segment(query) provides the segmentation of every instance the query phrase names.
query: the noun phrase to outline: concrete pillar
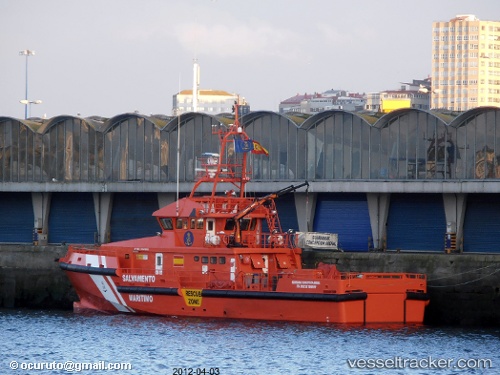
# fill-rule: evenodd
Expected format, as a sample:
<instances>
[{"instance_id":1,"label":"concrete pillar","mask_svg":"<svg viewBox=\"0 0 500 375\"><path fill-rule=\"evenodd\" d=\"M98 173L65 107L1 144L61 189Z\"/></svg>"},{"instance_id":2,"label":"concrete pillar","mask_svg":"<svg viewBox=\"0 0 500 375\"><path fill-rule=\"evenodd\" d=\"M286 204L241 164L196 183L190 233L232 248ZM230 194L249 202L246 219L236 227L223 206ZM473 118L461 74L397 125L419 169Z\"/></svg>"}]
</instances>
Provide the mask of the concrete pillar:
<instances>
[{"instance_id":1,"label":"concrete pillar","mask_svg":"<svg viewBox=\"0 0 500 375\"><path fill-rule=\"evenodd\" d=\"M317 200L317 193L310 193L296 192L294 195L295 199L295 203L298 222L299 227L299 231L304 232L309 232L313 231L313 227Z\"/></svg>"},{"instance_id":2,"label":"concrete pillar","mask_svg":"<svg viewBox=\"0 0 500 375\"><path fill-rule=\"evenodd\" d=\"M158 200L158 204L159 208L161 208L171 203L175 202L176 198L176 193L159 193L157 194Z\"/></svg>"},{"instance_id":3,"label":"concrete pillar","mask_svg":"<svg viewBox=\"0 0 500 375\"><path fill-rule=\"evenodd\" d=\"M390 193L367 193L367 199L371 226L373 239L373 245L375 249L386 249L386 233L388 213L390 204Z\"/></svg>"},{"instance_id":4,"label":"concrete pillar","mask_svg":"<svg viewBox=\"0 0 500 375\"><path fill-rule=\"evenodd\" d=\"M98 232L98 243L105 243L109 242L110 234L110 222L112 210L113 193L93 193L94 205L97 226Z\"/></svg>"},{"instance_id":5,"label":"concrete pillar","mask_svg":"<svg viewBox=\"0 0 500 375\"><path fill-rule=\"evenodd\" d=\"M46 193L32 192L32 201L34 216L34 227L38 232L38 245L47 245L49 228L49 217L50 209L51 193L47 192Z\"/></svg>"},{"instance_id":6,"label":"concrete pillar","mask_svg":"<svg viewBox=\"0 0 500 375\"><path fill-rule=\"evenodd\" d=\"M452 223L452 227L455 227L456 234L457 248L461 251L463 251L463 227L466 208L467 193L443 193L443 202L444 206L447 225L448 227L448 223Z\"/></svg>"}]
</instances>

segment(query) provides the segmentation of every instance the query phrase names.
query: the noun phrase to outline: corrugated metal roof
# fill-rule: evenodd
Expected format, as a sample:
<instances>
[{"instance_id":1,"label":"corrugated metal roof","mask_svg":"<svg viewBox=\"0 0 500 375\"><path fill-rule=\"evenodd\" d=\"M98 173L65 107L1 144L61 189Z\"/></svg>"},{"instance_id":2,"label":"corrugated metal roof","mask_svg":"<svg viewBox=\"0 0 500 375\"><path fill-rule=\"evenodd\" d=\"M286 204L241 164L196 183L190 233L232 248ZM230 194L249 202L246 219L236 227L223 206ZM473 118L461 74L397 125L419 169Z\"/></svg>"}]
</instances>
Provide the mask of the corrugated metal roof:
<instances>
[{"instance_id":1,"label":"corrugated metal roof","mask_svg":"<svg viewBox=\"0 0 500 375\"><path fill-rule=\"evenodd\" d=\"M364 112L355 112L358 116L362 118L370 124L372 125L376 123L383 114L384 113L376 113L370 112L372 113Z\"/></svg>"},{"instance_id":2,"label":"corrugated metal roof","mask_svg":"<svg viewBox=\"0 0 500 375\"><path fill-rule=\"evenodd\" d=\"M283 115L295 123L295 124L300 125L306 120L313 115L309 114L308 114L293 112L286 112L288 113L284 113Z\"/></svg>"}]
</instances>

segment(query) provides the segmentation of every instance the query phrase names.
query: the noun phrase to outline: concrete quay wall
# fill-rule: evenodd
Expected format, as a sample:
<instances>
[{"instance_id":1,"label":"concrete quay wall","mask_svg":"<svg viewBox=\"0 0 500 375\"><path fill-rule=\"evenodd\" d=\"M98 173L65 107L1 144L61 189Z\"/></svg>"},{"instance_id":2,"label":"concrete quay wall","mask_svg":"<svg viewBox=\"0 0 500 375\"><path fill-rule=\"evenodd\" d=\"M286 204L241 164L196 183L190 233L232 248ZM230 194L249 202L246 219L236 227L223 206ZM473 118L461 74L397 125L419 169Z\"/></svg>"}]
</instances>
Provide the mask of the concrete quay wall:
<instances>
[{"instance_id":1,"label":"concrete quay wall","mask_svg":"<svg viewBox=\"0 0 500 375\"><path fill-rule=\"evenodd\" d=\"M459 254L387 252L354 253L322 251L303 251L304 267L314 267L318 262L335 263L340 271L367 272L392 272L423 273L427 274L430 303L426 310L425 323L432 325L459 325L500 326L500 255L484 254ZM66 253L66 246L39 246L2 244L0 248L0 308L70 309L77 296L63 271L55 261Z\"/></svg>"},{"instance_id":2,"label":"concrete quay wall","mask_svg":"<svg viewBox=\"0 0 500 375\"><path fill-rule=\"evenodd\" d=\"M0 307L10 308L19 307L43 309L72 309L72 303L77 297L68 279L56 261L65 254L67 250L65 246L42 246L1 244L0 249Z\"/></svg>"}]
</instances>

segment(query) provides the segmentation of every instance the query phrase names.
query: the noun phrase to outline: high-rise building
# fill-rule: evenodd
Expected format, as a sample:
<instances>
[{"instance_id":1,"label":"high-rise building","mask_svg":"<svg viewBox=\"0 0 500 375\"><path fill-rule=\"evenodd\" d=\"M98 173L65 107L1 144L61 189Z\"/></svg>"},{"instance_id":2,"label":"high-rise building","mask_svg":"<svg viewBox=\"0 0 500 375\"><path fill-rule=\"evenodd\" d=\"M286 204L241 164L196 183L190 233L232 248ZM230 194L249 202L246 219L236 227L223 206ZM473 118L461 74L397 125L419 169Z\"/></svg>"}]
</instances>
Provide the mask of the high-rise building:
<instances>
[{"instance_id":1,"label":"high-rise building","mask_svg":"<svg viewBox=\"0 0 500 375\"><path fill-rule=\"evenodd\" d=\"M448 22L433 22L432 63L432 74L431 107L435 109L447 109L453 111L463 111L482 106L493 106L500 107L500 21L481 21L474 15L458 15Z\"/></svg>"}]
</instances>

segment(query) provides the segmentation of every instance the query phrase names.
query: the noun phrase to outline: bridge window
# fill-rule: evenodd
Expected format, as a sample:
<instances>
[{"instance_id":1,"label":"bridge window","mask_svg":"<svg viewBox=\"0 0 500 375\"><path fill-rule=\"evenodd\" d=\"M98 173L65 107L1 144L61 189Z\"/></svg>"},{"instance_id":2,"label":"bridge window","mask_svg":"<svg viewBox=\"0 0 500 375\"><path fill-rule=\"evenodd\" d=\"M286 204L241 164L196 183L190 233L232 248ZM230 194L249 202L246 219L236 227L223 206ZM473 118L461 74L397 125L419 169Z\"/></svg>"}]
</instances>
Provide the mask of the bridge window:
<instances>
[{"instance_id":1,"label":"bridge window","mask_svg":"<svg viewBox=\"0 0 500 375\"><path fill-rule=\"evenodd\" d=\"M228 230L234 230L235 226L235 224L234 219L227 219L226 221L225 228L223 229Z\"/></svg>"},{"instance_id":2,"label":"bridge window","mask_svg":"<svg viewBox=\"0 0 500 375\"><path fill-rule=\"evenodd\" d=\"M204 220L201 218L199 219L197 219L197 229L203 229L204 224Z\"/></svg>"},{"instance_id":3,"label":"bridge window","mask_svg":"<svg viewBox=\"0 0 500 375\"><path fill-rule=\"evenodd\" d=\"M176 222L176 228L179 229L187 229L187 220L182 218L178 218Z\"/></svg>"},{"instance_id":4,"label":"bridge window","mask_svg":"<svg viewBox=\"0 0 500 375\"><path fill-rule=\"evenodd\" d=\"M248 230L249 224L250 223L250 219L241 219L240 224L241 230Z\"/></svg>"},{"instance_id":5,"label":"bridge window","mask_svg":"<svg viewBox=\"0 0 500 375\"><path fill-rule=\"evenodd\" d=\"M240 225L242 230L248 230L252 231L255 230L256 224L257 221L254 219L242 219Z\"/></svg>"},{"instance_id":6,"label":"bridge window","mask_svg":"<svg viewBox=\"0 0 500 375\"><path fill-rule=\"evenodd\" d=\"M160 221L161 225L164 230L171 230L173 229L173 225L172 220L171 218L161 218Z\"/></svg>"}]
</instances>

